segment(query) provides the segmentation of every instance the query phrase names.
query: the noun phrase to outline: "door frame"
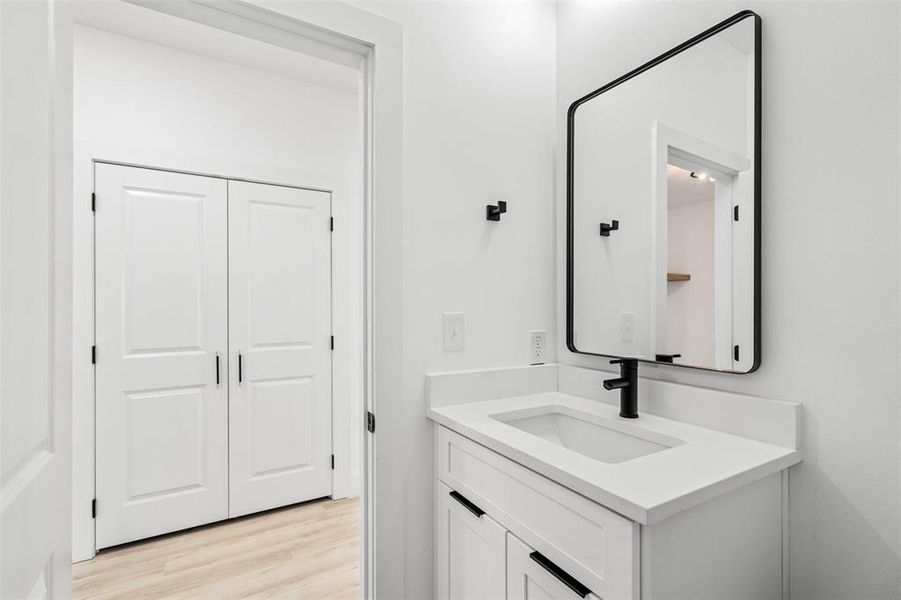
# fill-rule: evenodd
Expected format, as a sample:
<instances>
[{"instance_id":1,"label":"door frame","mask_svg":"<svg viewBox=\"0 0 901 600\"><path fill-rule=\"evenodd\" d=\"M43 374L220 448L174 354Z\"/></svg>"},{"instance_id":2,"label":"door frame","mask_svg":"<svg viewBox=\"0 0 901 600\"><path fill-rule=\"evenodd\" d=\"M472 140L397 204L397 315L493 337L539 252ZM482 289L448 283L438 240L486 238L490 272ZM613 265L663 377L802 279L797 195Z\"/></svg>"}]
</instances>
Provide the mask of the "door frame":
<instances>
[{"instance_id":1,"label":"door frame","mask_svg":"<svg viewBox=\"0 0 901 600\"><path fill-rule=\"evenodd\" d=\"M403 504L402 486L376 485L377 479L392 481L389 465L403 464L405 448L391 439L402 439L403 385L403 30L400 24L343 3L286 3L275 0L185 0L167 3L149 0L123 0L131 3L342 64L360 68L361 123L363 128L362 215L363 363L363 399L366 412L379 415L379 432L386 443L378 444L375 435L360 428L362 454L362 585L364 598L375 597L379 591L377 571L392 575L383 579L383 587L393 586L403 571L403 556L390 551L404 531L403 513L391 508ZM94 177L81 177L75 182L73 203L76 215L74 229L73 274L84 278L86 263L93 274L93 218L89 206ZM85 338L85 319L74 319L73 369L83 375L88 368L94 381L89 347L93 345L93 282L90 296L76 291L75 314L90 314L89 341ZM123 156L96 149L84 149L76 154L76 172L87 161L93 171L94 156L113 156L121 161ZM76 388L73 400L76 409L87 402L93 410L93 385L88 395ZM73 509L83 516L91 513L80 497ZM74 421L75 432L90 426L93 439L93 421ZM387 536L376 538L376 517ZM156 160L139 159L136 163L161 164ZM266 179L276 182L286 180L277 174ZM334 182L324 188L341 189ZM309 180L299 187L311 187ZM89 480L93 489L93 472Z\"/></svg>"}]
</instances>

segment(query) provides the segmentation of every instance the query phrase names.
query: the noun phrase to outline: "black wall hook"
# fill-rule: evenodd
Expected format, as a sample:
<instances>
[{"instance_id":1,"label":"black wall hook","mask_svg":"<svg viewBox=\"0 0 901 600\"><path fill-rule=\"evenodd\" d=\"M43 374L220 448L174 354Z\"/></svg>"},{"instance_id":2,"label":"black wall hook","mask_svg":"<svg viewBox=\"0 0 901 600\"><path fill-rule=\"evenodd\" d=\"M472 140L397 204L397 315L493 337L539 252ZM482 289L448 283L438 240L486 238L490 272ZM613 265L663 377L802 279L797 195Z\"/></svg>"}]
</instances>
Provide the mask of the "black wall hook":
<instances>
[{"instance_id":1,"label":"black wall hook","mask_svg":"<svg viewBox=\"0 0 901 600\"><path fill-rule=\"evenodd\" d=\"M501 221L501 214L507 213L507 203L504 201L498 201L498 205L487 205L486 208L487 220L492 221Z\"/></svg>"},{"instance_id":2,"label":"black wall hook","mask_svg":"<svg viewBox=\"0 0 901 600\"><path fill-rule=\"evenodd\" d=\"M609 237L611 231L617 231L619 228L619 220L612 220L611 224L605 223L600 223L600 235L604 237Z\"/></svg>"}]
</instances>

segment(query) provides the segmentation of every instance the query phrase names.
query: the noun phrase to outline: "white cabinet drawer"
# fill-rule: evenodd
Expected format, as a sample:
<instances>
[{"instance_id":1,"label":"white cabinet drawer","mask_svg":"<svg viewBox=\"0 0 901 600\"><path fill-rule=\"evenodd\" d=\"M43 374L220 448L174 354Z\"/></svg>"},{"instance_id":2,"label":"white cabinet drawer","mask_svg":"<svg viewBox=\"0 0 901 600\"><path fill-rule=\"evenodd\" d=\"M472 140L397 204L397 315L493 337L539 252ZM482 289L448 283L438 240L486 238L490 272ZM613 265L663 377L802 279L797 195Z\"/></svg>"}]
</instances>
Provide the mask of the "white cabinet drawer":
<instances>
[{"instance_id":1,"label":"white cabinet drawer","mask_svg":"<svg viewBox=\"0 0 901 600\"><path fill-rule=\"evenodd\" d=\"M577 600L581 598L588 600L600 600L597 596L586 589L584 585L567 573L563 572L555 565L550 564L530 547L510 533L507 533L507 600Z\"/></svg>"},{"instance_id":2,"label":"white cabinet drawer","mask_svg":"<svg viewBox=\"0 0 901 600\"><path fill-rule=\"evenodd\" d=\"M581 582L597 595L607 600L634 599L639 598L639 525L444 427L438 427L438 478L479 506L501 525Z\"/></svg>"}]
</instances>

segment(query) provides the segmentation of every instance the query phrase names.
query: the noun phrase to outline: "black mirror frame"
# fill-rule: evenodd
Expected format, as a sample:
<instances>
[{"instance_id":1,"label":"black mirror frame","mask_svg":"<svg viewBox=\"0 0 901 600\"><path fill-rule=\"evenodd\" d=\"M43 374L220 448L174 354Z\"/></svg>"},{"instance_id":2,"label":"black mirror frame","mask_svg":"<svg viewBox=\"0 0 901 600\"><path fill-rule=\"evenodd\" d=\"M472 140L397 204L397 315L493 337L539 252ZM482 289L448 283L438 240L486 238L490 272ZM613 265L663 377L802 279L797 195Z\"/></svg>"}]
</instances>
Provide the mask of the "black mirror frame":
<instances>
[{"instance_id":1,"label":"black mirror frame","mask_svg":"<svg viewBox=\"0 0 901 600\"><path fill-rule=\"evenodd\" d=\"M751 18L754 22L755 63L754 106L754 229L753 236L754 244L753 255L754 259L753 324L754 352L752 365L748 371L725 370L637 358L640 362L722 373L743 374L754 372L759 368L761 360L761 134L761 76L762 72L761 57L761 17L752 11L743 10L622 76L578 99L569 106L567 120L566 205L567 209L566 238L567 245L566 270L566 347L573 353L613 358L625 358L619 356L581 351L576 348L573 340L574 322L574 144L575 112L580 105L612 89L745 19Z\"/></svg>"}]
</instances>

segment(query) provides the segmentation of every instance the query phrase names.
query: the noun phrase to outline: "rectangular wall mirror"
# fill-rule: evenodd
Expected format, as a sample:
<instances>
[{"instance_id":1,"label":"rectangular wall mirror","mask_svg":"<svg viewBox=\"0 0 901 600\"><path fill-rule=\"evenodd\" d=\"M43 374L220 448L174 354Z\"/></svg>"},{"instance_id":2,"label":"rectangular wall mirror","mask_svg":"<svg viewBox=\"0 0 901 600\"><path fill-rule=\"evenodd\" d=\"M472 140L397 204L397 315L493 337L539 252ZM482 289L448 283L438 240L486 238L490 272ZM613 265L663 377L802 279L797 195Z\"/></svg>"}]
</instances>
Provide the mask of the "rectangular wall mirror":
<instances>
[{"instance_id":1,"label":"rectangular wall mirror","mask_svg":"<svg viewBox=\"0 0 901 600\"><path fill-rule=\"evenodd\" d=\"M646 64L575 101L568 112L567 208L567 346L575 352L745 374L758 368L760 352L760 18L744 10Z\"/></svg>"}]
</instances>

